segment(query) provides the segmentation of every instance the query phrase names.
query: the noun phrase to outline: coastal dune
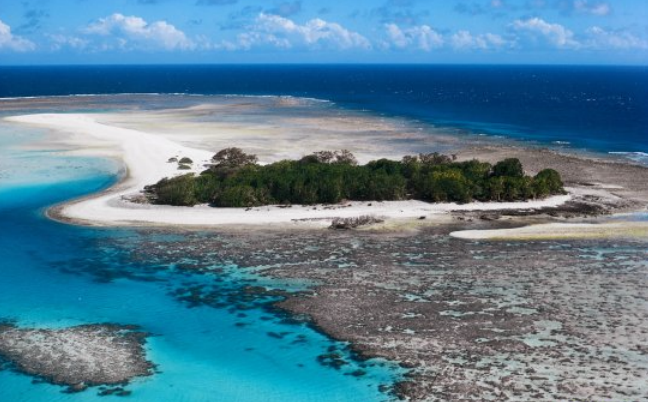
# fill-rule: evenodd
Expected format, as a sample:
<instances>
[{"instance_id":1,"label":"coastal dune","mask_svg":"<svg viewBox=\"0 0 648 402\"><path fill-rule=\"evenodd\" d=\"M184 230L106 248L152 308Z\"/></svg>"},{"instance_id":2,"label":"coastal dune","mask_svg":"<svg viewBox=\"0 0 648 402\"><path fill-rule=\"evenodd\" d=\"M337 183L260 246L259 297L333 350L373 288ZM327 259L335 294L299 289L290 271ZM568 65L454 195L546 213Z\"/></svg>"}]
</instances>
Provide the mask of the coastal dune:
<instances>
[{"instance_id":1,"label":"coastal dune","mask_svg":"<svg viewBox=\"0 0 648 402\"><path fill-rule=\"evenodd\" d=\"M199 173L212 157L214 151L185 146L161 135L128 128L117 127L99 122L96 116L89 114L33 114L5 118L11 122L47 128L68 136L66 144L71 148L76 148L75 154L87 154L117 157L123 162L126 173L120 182L106 191L55 207L50 212L55 218L81 224L100 225L179 225L188 226L298 224L312 226L328 226L333 218L357 217L363 215L371 215L381 218L432 218L447 219L448 213L458 211L515 210L530 210L560 206L571 199L569 195L551 197L546 199L526 202L457 204L451 203L432 204L418 201L368 202L350 202L339 205L293 206L273 206L250 208L214 208L204 205L193 207L175 207L156 205L132 201L141 198L141 193L145 186L156 182L163 178L188 173ZM194 161L191 170L177 170L177 164L167 162L172 157L188 157Z\"/></svg>"}]
</instances>

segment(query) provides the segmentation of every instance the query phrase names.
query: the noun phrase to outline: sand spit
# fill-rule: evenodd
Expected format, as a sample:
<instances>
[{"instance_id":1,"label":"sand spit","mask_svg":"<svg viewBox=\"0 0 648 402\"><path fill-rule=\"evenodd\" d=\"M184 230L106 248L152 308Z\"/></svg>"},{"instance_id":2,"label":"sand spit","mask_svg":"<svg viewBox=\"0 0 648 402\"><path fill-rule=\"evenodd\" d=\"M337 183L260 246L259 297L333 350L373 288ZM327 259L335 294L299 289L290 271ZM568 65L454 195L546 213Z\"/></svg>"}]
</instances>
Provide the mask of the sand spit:
<instances>
[{"instance_id":1,"label":"sand spit","mask_svg":"<svg viewBox=\"0 0 648 402\"><path fill-rule=\"evenodd\" d=\"M38 329L22 328L9 324L1 324L0 329L0 355L12 364L18 371L41 378L55 384L67 386L69 392L81 391L90 386L111 385L124 385L135 377L152 375L153 364L147 360L143 346L147 334L139 331L134 327L109 324L85 325L61 329ZM128 392L123 390L117 390L118 394Z\"/></svg>"},{"instance_id":2,"label":"sand spit","mask_svg":"<svg viewBox=\"0 0 648 402\"><path fill-rule=\"evenodd\" d=\"M450 236L463 239L474 240L551 240L572 239L576 238L585 239L600 239L623 238L633 239L640 238L648 239L648 223L643 222L616 222L614 223L552 223L533 225L518 228L479 230L466 230L451 232Z\"/></svg>"},{"instance_id":3,"label":"sand spit","mask_svg":"<svg viewBox=\"0 0 648 402\"><path fill-rule=\"evenodd\" d=\"M103 152L107 155L119 156L126 166L127 174L123 181L106 192L68 203L51 211L52 217L76 223L96 225L174 225L191 226L236 225L267 225L272 224L323 227L329 226L332 219L372 215L382 219L416 219L421 217L432 218L453 211L532 210L557 207L570 200L571 196L557 196L535 201L502 203L474 203L459 205L453 203L433 204L417 201L379 202L352 202L334 206L296 206L287 208L280 206L253 208L212 208L204 205L191 208L160 206L139 203L131 201L140 198L144 186L157 182L160 178L191 172L198 173L213 155L212 151L184 146L163 136L132 129L111 126L98 122L96 117L88 114L39 114L10 117L8 121L49 128L71 136L69 141L81 149L88 148L95 152ZM176 164L167 162L170 157L188 157L195 162L190 171L178 171Z\"/></svg>"}]
</instances>

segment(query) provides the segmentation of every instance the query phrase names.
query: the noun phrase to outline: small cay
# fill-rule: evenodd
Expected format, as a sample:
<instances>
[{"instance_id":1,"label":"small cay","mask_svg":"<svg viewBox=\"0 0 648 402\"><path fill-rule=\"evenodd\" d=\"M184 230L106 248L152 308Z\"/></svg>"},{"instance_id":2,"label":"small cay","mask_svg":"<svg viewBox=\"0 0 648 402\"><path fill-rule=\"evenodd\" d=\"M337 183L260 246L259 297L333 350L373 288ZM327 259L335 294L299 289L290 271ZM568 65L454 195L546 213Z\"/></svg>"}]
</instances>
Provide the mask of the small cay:
<instances>
[{"instance_id":1,"label":"small cay","mask_svg":"<svg viewBox=\"0 0 648 402\"><path fill-rule=\"evenodd\" d=\"M146 357L144 346L148 334L140 331L138 327L109 324L84 325L58 329L21 328L13 324L0 324L0 356L10 364L16 371L41 378L47 382L68 387L65 392L78 392L94 386L118 386L113 389L102 388L99 392L125 396L130 392L120 388L136 377L153 375L154 366Z\"/></svg>"}]
</instances>

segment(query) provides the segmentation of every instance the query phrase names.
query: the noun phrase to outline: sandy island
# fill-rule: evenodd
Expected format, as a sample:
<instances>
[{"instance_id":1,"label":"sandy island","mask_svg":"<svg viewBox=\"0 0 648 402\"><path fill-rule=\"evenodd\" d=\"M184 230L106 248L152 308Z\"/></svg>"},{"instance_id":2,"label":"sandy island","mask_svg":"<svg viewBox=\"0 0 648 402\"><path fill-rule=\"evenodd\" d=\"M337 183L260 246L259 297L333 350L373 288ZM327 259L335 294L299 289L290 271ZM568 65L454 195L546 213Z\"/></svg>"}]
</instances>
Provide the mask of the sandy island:
<instances>
[{"instance_id":1,"label":"sandy island","mask_svg":"<svg viewBox=\"0 0 648 402\"><path fill-rule=\"evenodd\" d=\"M59 217L77 222L104 225L139 225L146 224L169 225L260 225L302 222L317 222L328 226L333 217L356 217L362 215L373 215L383 218L418 218L422 216L445 214L451 211L502 210L538 209L559 206L572 198L568 195L552 197L542 200L524 202L490 203L477 202L460 205L453 203L432 204L420 201L360 202L350 202L334 206L293 206L289 208L274 206L247 208L214 208L204 205L193 207L173 207L135 203L130 201L140 195L145 185L152 184L163 178L189 172L197 173L204 169L203 165L209 161L214 152L184 146L160 136L136 130L109 126L98 122L91 114L38 114L6 118L10 121L50 128L73 135L79 146L85 145L92 150L103 146L108 154L119 157L124 162L127 172L124 179L117 185L105 192L65 204L56 210ZM188 157L195 161L192 171L178 171L176 164L166 162L171 157Z\"/></svg>"},{"instance_id":2,"label":"sandy island","mask_svg":"<svg viewBox=\"0 0 648 402\"><path fill-rule=\"evenodd\" d=\"M295 206L269 206L250 208L215 208L204 205L192 207L173 207L141 203L143 187L163 178L190 172L199 173L210 160L215 150L208 149L213 140L201 142L194 137L189 141L192 146L185 145L178 135L162 131L135 129L137 125L120 120L120 114L35 114L9 117L7 121L50 129L65 137L66 153L76 155L91 155L115 158L123 162L124 173L121 181L106 191L54 207L47 212L52 218L78 224L109 226L144 225L198 227L219 226L273 225L284 227L328 227L333 217L347 218L368 215L390 220L417 220L425 217L426 223L447 222L453 214L495 211L535 214L545 213L576 201L595 205L597 213L645 209L648 190L645 178L647 169L627 164L592 161L547 151L522 148L508 149L501 147L466 149L459 153L460 159L478 158L486 160L497 159L514 155L520 157L530 173L545 167L556 167L566 179L569 195L525 202L485 203L475 202L467 204L442 203L434 204L414 200L383 202L347 202L339 205ZM613 182L598 183L599 175L593 175L595 181L584 183L576 171L591 174L591 170L582 168L589 165L597 166L599 172L620 172L636 183L639 177L639 192L628 193L625 184L615 177ZM190 157L194 162L190 171L178 171L176 163L167 163L170 157ZM477 239L506 236L509 232L478 234L472 231L452 234L464 238ZM233 131L221 132L216 130L210 135L222 143L228 139L238 145L242 143ZM581 232L580 227L571 225L569 234L576 235ZM563 230L558 222L551 230ZM278 155L282 155L280 149L274 149ZM591 236L592 228L588 227L587 231ZM327 145L323 139L322 148Z\"/></svg>"}]
</instances>

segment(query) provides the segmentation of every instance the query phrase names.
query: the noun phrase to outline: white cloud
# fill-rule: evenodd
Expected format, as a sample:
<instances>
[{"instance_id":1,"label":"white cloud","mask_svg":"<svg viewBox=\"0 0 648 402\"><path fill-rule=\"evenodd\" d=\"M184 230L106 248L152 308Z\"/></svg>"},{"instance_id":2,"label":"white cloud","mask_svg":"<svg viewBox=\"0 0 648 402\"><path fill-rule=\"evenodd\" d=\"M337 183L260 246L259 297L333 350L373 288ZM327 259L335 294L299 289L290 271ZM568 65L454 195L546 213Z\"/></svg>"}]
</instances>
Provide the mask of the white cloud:
<instances>
[{"instance_id":1,"label":"white cloud","mask_svg":"<svg viewBox=\"0 0 648 402\"><path fill-rule=\"evenodd\" d=\"M404 29L401 29L397 24L385 24L389 41L388 46L403 49L413 46L421 50L428 51L443 46L444 42L442 35L429 26L427 25L416 26Z\"/></svg>"},{"instance_id":2,"label":"white cloud","mask_svg":"<svg viewBox=\"0 0 648 402\"><path fill-rule=\"evenodd\" d=\"M475 35L471 34L469 31L461 30L451 36L451 44L456 49L481 49L483 50L503 47L508 43L504 38L499 35L490 33Z\"/></svg>"},{"instance_id":3,"label":"white cloud","mask_svg":"<svg viewBox=\"0 0 648 402\"><path fill-rule=\"evenodd\" d=\"M575 48L579 47L579 43L574 38L573 32L559 24L553 24L536 17L525 20L517 20L512 23L510 27L517 33L524 34L530 39L535 42L542 41L546 42L558 48Z\"/></svg>"},{"instance_id":4,"label":"white cloud","mask_svg":"<svg viewBox=\"0 0 648 402\"><path fill-rule=\"evenodd\" d=\"M88 40L78 37L74 36L70 36L62 34L46 34L50 41L50 46L51 50L58 51L65 47L78 50L86 48L90 42Z\"/></svg>"},{"instance_id":5,"label":"white cloud","mask_svg":"<svg viewBox=\"0 0 648 402\"><path fill-rule=\"evenodd\" d=\"M126 49L143 49L160 48L166 50L191 50L196 48L196 44L185 35L184 33L165 21L157 21L150 23L139 17L135 16L126 16L116 13L104 18L102 18L95 22L87 26L84 30L85 33L107 37L114 40L114 44L108 43L103 43L102 48L107 49L114 47Z\"/></svg>"},{"instance_id":6,"label":"white cloud","mask_svg":"<svg viewBox=\"0 0 648 402\"><path fill-rule=\"evenodd\" d=\"M36 47L34 43L28 40L18 36L12 34L10 26L6 24L0 19L0 50L7 49L19 52L24 52L34 50Z\"/></svg>"},{"instance_id":7,"label":"white cloud","mask_svg":"<svg viewBox=\"0 0 648 402\"><path fill-rule=\"evenodd\" d=\"M425 51L445 47L450 47L456 49L478 49L482 50L502 48L510 43L500 35L489 33L474 35L466 30L461 30L449 36L445 37L427 25L416 26L409 28L402 29L397 24L385 24L388 40L382 43L385 48L396 48L400 49L413 48Z\"/></svg>"},{"instance_id":8,"label":"white cloud","mask_svg":"<svg viewBox=\"0 0 648 402\"><path fill-rule=\"evenodd\" d=\"M585 0L575 0L573 4L574 10L579 13L589 14L601 16L609 15L612 10L610 5L604 2L592 2Z\"/></svg>"},{"instance_id":9,"label":"white cloud","mask_svg":"<svg viewBox=\"0 0 648 402\"><path fill-rule=\"evenodd\" d=\"M589 28L586 32L587 36L586 47L596 49L606 50L617 49L624 50L633 49L648 50L648 40L638 37L627 31L607 31L602 28L596 26Z\"/></svg>"},{"instance_id":10,"label":"white cloud","mask_svg":"<svg viewBox=\"0 0 648 402\"><path fill-rule=\"evenodd\" d=\"M280 48L292 48L296 46L304 46L310 48L352 49L353 48L370 49L371 45L368 39L356 32L351 31L334 22L328 22L318 18L310 20L304 24L300 25L287 18L272 14L261 13L256 19L254 24L248 27L248 32L238 35L238 47L245 49L260 45L268 45Z\"/></svg>"}]
</instances>

